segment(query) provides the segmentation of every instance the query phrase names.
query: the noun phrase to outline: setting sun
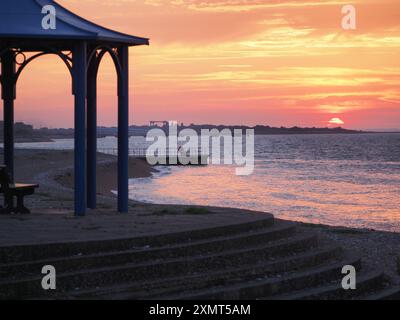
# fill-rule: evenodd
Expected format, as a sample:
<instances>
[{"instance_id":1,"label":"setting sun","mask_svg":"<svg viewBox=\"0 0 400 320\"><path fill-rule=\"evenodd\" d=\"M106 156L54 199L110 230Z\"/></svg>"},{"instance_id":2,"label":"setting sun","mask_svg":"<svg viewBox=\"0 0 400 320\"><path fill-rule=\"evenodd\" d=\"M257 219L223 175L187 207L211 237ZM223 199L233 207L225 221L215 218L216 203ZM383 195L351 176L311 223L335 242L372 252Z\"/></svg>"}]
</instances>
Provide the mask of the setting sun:
<instances>
[{"instance_id":1,"label":"setting sun","mask_svg":"<svg viewBox=\"0 0 400 320\"><path fill-rule=\"evenodd\" d=\"M331 125L344 125L344 121L339 118L333 118L327 122Z\"/></svg>"}]
</instances>

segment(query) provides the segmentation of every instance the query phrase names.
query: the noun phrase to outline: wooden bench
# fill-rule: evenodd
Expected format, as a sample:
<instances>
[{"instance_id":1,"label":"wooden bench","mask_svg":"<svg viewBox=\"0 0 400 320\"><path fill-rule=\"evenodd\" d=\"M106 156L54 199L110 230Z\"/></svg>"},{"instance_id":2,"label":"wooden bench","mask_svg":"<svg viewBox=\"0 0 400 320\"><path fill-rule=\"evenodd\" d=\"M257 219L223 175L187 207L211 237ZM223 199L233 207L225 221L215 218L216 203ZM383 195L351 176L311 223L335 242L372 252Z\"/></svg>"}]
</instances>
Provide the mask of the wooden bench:
<instances>
[{"instance_id":1,"label":"wooden bench","mask_svg":"<svg viewBox=\"0 0 400 320\"><path fill-rule=\"evenodd\" d=\"M24 206L24 197L30 195L34 194L35 190L40 185L34 184L30 184L12 183L8 170L5 166L0 166L0 193L4 193L5 207L6 208L0 209L0 213L13 213L29 214L30 210ZM17 200L17 204L14 208L14 196Z\"/></svg>"}]
</instances>

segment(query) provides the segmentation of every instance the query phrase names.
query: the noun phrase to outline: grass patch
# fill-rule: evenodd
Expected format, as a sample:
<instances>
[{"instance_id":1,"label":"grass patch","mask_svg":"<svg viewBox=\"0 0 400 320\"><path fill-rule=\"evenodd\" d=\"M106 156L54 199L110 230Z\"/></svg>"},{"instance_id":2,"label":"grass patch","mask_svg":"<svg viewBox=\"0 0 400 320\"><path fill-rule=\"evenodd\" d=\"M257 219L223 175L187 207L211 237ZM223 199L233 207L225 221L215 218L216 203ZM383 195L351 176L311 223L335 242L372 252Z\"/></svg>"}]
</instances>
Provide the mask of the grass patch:
<instances>
[{"instance_id":1,"label":"grass patch","mask_svg":"<svg viewBox=\"0 0 400 320\"><path fill-rule=\"evenodd\" d=\"M184 211L178 210L173 210L166 208L159 210L153 212L153 215L159 216L170 215L204 215L212 213L206 208L196 207L190 207L183 210Z\"/></svg>"},{"instance_id":2,"label":"grass patch","mask_svg":"<svg viewBox=\"0 0 400 320\"><path fill-rule=\"evenodd\" d=\"M153 215L159 216L170 215L175 215L179 214L175 211L172 211L168 209L165 208L165 209L158 210L153 212Z\"/></svg>"},{"instance_id":3,"label":"grass patch","mask_svg":"<svg viewBox=\"0 0 400 320\"><path fill-rule=\"evenodd\" d=\"M186 214L197 215L202 215L209 214L210 212L207 208L197 207L189 207L191 208L187 208L185 211Z\"/></svg>"}]
</instances>

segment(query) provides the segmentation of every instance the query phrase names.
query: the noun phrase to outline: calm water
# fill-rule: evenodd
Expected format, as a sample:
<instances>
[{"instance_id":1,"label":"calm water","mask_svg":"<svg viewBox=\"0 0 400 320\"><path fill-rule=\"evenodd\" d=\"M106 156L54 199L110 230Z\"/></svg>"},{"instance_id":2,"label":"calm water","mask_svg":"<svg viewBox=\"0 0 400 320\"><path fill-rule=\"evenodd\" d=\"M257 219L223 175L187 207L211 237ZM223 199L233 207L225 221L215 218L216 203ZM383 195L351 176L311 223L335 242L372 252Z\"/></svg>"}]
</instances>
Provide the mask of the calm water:
<instances>
[{"instance_id":1,"label":"calm water","mask_svg":"<svg viewBox=\"0 0 400 320\"><path fill-rule=\"evenodd\" d=\"M151 178L132 180L130 194L131 198L143 201L170 204L192 204L236 207L270 212L281 218L308 222L369 228L393 231L400 231L400 134L367 134L363 135L305 135L257 136L255 143L256 165L254 173L249 176L236 176L233 166L219 166L172 168L163 168L160 173ZM73 145L72 140L59 140L54 143L44 144L24 144L19 147L33 147L55 149L71 149ZM111 148L116 146L116 140L113 138L99 139L100 148ZM130 142L131 148L145 147L144 138L132 138Z\"/></svg>"},{"instance_id":2,"label":"calm water","mask_svg":"<svg viewBox=\"0 0 400 320\"><path fill-rule=\"evenodd\" d=\"M131 182L131 198L144 201L173 204L193 204L236 207L270 212L281 218L308 222L396 231L400 231L400 134L386 134L382 135L328 135L260 136L256 137L256 167L253 175L239 177L234 174L234 166L219 166L172 168L157 175L151 179L142 179Z\"/></svg>"}]
</instances>

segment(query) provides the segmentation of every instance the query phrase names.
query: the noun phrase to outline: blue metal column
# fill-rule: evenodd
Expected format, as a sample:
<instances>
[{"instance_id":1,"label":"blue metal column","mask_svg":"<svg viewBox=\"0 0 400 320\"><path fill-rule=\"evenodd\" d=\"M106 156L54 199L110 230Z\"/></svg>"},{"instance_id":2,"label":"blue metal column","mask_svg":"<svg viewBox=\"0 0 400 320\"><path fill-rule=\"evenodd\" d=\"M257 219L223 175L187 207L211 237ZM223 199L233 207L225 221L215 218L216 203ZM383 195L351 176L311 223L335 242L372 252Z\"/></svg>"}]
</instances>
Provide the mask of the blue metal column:
<instances>
[{"instance_id":1,"label":"blue metal column","mask_svg":"<svg viewBox=\"0 0 400 320\"><path fill-rule=\"evenodd\" d=\"M75 216L84 216L86 212L86 176L85 172L86 167L85 144L85 129L86 121L85 117L86 111L87 69L86 71L87 63L87 46L85 42L81 42L75 46L73 53L73 66L75 105L75 155L74 159L75 167L74 171L75 173L74 180L75 178Z\"/></svg>"},{"instance_id":2,"label":"blue metal column","mask_svg":"<svg viewBox=\"0 0 400 320\"><path fill-rule=\"evenodd\" d=\"M3 110L4 116L4 163L7 167L9 171L12 180L13 182L14 176L14 101L16 97L15 72L15 64L14 55L12 51L8 51L1 56L1 60L2 86L2 96L4 108Z\"/></svg>"},{"instance_id":3,"label":"blue metal column","mask_svg":"<svg viewBox=\"0 0 400 320\"><path fill-rule=\"evenodd\" d=\"M98 65L96 57L93 57L94 60L90 64L88 72L88 76L87 109L87 207L91 209L95 209L97 204L96 201L96 195L97 191L96 187L97 147L97 75Z\"/></svg>"},{"instance_id":4,"label":"blue metal column","mask_svg":"<svg viewBox=\"0 0 400 320\"><path fill-rule=\"evenodd\" d=\"M129 178L128 173L129 147L129 72L129 51L128 46L124 46L118 49L118 54L121 66L121 73L118 80L118 211L121 213L128 213L128 182Z\"/></svg>"}]
</instances>

